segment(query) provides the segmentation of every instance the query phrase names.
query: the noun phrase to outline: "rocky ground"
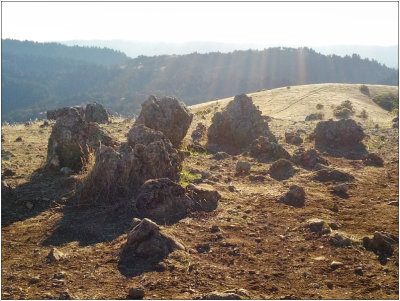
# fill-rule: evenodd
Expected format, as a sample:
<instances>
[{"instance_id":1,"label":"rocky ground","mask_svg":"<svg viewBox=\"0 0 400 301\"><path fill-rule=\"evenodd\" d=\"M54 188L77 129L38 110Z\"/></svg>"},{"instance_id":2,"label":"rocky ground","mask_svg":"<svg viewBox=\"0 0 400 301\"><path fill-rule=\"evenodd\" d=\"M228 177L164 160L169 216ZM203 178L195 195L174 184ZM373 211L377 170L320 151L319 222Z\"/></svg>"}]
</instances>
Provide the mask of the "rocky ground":
<instances>
[{"instance_id":1,"label":"rocky ground","mask_svg":"<svg viewBox=\"0 0 400 301\"><path fill-rule=\"evenodd\" d=\"M362 141L368 152L377 154L385 161L382 167L365 165L360 158L350 159L321 153L331 167L355 176L355 181L345 181L345 186L333 181L322 182L315 179L316 171L294 166L294 175L286 179L276 179L268 173L273 162L262 163L246 154L217 156L211 153L191 150L183 162L180 181L183 186L193 183L204 183L217 190L222 197L215 210L190 212L188 216L174 223L161 225L164 232L183 243L185 250L176 249L154 267L138 262L132 267L121 262L121 253L132 225L132 216L117 203L84 208L77 206L73 199L88 170L72 175L45 171L47 144L53 122L46 126L41 122L31 124L2 127L2 180L13 189L2 188L2 299L123 299L128 298L163 299L187 299L228 297L258 299L399 299L398 254L398 129L391 127L392 116L375 105L360 93L357 85L314 85L279 89L250 94L264 115L270 115L269 128L278 141L292 156L299 147L285 141L285 132L299 132L304 149L314 148L314 141L309 138L318 121L304 122L304 118L315 111L316 103L324 103L324 114L328 117L332 108L325 101L336 105L345 99L353 100L357 111L365 107L370 117L366 119L354 117L363 126L366 136ZM219 100L190 108L194 115L193 121L181 147L184 151L191 142L191 133L200 121L209 127L214 113L223 109L228 100ZM372 238L375 232L386 233L392 238L393 254L383 254L365 247L362 241L365 236ZM134 121L115 119L109 124L99 125L118 141L123 142ZM303 188L305 193L304 206L298 207L279 201L294 184ZM238 161L250 162L250 171L237 174ZM371 86L369 91L393 90L393 87ZM204 145L206 137L198 139Z\"/></svg>"}]
</instances>

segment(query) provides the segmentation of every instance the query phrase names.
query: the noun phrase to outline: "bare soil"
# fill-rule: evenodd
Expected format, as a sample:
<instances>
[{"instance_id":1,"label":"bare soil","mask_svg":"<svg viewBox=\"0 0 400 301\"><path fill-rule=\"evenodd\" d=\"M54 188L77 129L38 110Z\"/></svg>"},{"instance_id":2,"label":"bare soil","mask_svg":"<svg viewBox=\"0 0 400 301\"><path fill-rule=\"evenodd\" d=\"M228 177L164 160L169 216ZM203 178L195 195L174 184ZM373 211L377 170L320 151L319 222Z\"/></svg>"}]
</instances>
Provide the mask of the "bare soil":
<instances>
[{"instance_id":1,"label":"bare soil","mask_svg":"<svg viewBox=\"0 0 400 301\"><path fill-rule=\"evenodd\" d=\"M357 241L378 231L384 231L399 237L399 208L388 203L398 200L398 129L393 129L391 121L394 116L380 108L359 91L359 85L320 84L277 89L249 94L265 115L271 116L270 128L283 146L292 154L298 147L284 143L284 132L302 129L305 149L313 147L313 141L306 139L315 127L316 122L304 122L304 117L315 111L316 104L322 103L325 118L332 118L332 107L347 99L353 102L357 112L366 109L369 119L353 118L362 124L367 135L363 142L369 152L375 152L384 159L384 167L364 166L361 160L352 160L323 154L332 167L351 173L356 179L351 185L347 196L340 196L332 192L333 183L323 183L312 180L312 171L299 168L293 177L283 181L274 180L266 173L270 165L242 155L218 161L210 154L193 153L185 159L183 168L190 181L200 178L201 172L209 172L212 176L204 181L216 188L222 196L217 209L212 212L197 212L171 225L163 225L164 229L181 241L186 246L186 251L175 251L164 260L166 271L158 271L140 261L134 269L120 264L120 253L130 227L132 216L120 205L106 207L82 208L75 206L74 195L85 174L66 176L56 171L52 173L41 170L46 158L47 143L52 127L39 128L41 121L30 125L2 126L2 132L5 140L2 144L2 173L7 169L14 171L14 175L2 177L14 190L15 196L2 199L2 299L56 299L66 295L79 299L126 299L130 287L141 286L145 289L145 299L195 299L213 291L223 291L236 288L246 289L252 299L399 299L399 253L397 244L393 256L385 258L367 250L359 242L347 247L335 247L330 244L327 236L314 233L303 227L306 220L314 217L335 223L339 229ZM231 98L190 107L195 116L183 146L190 142L190 134L199 121L209 126L213 114L223 108ZM300 209L275 201L294 184L301 186L306 190L306 205ZM123 141L133 121L115 120L111 124L103 126L118 140ZM246 160L252 164L250 175L236 176L235 169L237 160ZM51 263L45 258L53 246L67 255L65 259ZM372 95L389 91L396 92L397 87L368 86ZM333 270L330 265L333 260L344 264ZM253 176L264 176L264 181L255 181ZM219 227L218 233L210 229L215 225ZM23 140L16 142L18 136Z\"/></svg>"}]
</instances>

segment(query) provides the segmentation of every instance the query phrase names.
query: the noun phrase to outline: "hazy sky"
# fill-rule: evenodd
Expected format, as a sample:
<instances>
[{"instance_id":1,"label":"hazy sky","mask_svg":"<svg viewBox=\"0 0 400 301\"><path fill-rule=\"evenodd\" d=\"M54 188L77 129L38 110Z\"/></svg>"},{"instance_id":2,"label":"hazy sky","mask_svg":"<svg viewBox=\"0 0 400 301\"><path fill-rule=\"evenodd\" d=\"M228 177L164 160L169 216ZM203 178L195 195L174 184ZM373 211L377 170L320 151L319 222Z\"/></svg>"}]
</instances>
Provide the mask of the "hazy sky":
<instances>
[{"instance_id":1,"label":"hazy sky","mask_svg":"<svg viewBox=\"0 0 400 301\"><path fill-rule=\"evenodd\" d=\"M341 2L295 3L291 2L257 3L123 3L53 2L49 3L39 2L2 2L2 30L3 38L40 41L88 40L97 39L106 40L111 39L178 42L193 41L212 41L232 43L261 43L294 46L331 45L335 44L348 45L378 45L385 46L398 44L398 2L373 2L355 3Z\"/></svg>"}]
</instances>

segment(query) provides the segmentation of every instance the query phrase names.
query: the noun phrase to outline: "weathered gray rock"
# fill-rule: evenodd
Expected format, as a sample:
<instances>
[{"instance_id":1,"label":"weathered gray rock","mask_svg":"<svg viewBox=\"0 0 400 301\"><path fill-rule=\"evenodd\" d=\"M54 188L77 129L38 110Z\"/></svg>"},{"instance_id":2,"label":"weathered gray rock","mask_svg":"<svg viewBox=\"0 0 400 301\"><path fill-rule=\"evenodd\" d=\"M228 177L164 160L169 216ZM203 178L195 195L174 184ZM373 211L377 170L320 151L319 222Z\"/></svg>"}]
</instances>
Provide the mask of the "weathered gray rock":
<instances>
[{"instance_id":1,"label":"weathered gray rock","mask_svg":"<svg viewBox=\"0 0 400 301\"><path fill-rule=\"evenodd\" d=\"M130 298L135 299L143 299L145 295L145 291L143 287L130 287L129 290L128 294Z\"/></svg>"},{"instance_id":2,"label":"weathered gray rock","mask_svg":"<svg viewBox=\"0 0 400 301\"><path fill-rule=\"evenodd\" d=\"M325 220L317 218L311 218L306 221L305 226L310 229L310 231L318 233L326 234L331 232L331 229L329 225Z\"/></svg>"},{"instance_id":3,"label":"weathered gray rock","mask_svg":"<svg viewBox=\"0 0 400 301\"><path fill-rule=\"evenodd\" d=\"M70 109L72 108L76 110L82 118L84 118L85 112L84 108L77 106L75 107L66 107L54 110L48 110L47 113L47 119L50 120L55 120L59 117L67 114Z\"/></svg>"},{"instance_id":4,"label":"weathered gray rock","mask_svg":"<svg viewBox=\"0 0 400 301\"><path fill-rule=\"evenodd\" d=\"M392 256L394 251L392 245L398 243L398 239L396 240L395 238L388 234L383 232L377 232L379 231L375 232L373 238L368 237L364 237L363 240L363 244L365 248L371 250L380 254L384 256Z\"/></svg>"},{"instance_id":5,"label":"weathered gray rock","mask_svg":"<svg viewBox=\"0 0 400 301\"><path fill-rule=\"evenodd\" d=\"M159 100L154 96L150 96L142 105L142 110L135 124L142 124L149 128L162 132L165 136L167 138L171 141L172 145L176 147L180 145L188 130L193 118L193 115L182 102L174 98L169 97L165 97Z\"/></svg>"},{"instance_id":6,"label":"weathered gray rock","mask_svg":"<svg viewBox=\"0 0 400 301\"><path fill-rule=\"evenodd\" d=\"M354 177L350 174L336 169L330 168L324 168L314 172L313 179L322 182L334 181L339 182L349 182L354 181Z\"/></svg>"},{"instance_id":7,"label":"weathered gray rock","mask_svg":"<svg viewBox=\"0 0 400 301\"><path fill-rule=\"evenodd\" d=\"M249 173L251 168L251 164L249 162L245 161L238 161L236 165L236 173L239 174L247 174Z\"/></svg>"},{"instance_id":8,"label":"weathered gray rock","mask_svg":"<svg viewBox=\"0 0 400 301\"><path fill-rule=\"evenodd\" d=\"M216 152L218 153L214 154L213 158L216 160L221 160L229 158L231 156L228 153L224 152Z\"/></svg>"},{"instance_id":9,"label":"weathered gray rock","mask_svg":"<svg viewBox=\"0 0 400 301\"><path fill-rule=\"evenodd\" d=\"M327 160L323 158L317 150L313 149L306 150L303 148L299 148L293 154L291 159L293 163L306 169L309 170L315 169L316 165L319 164L327 165L329 164Z\"/></svg>"},{"instance_id":10,"label":"weathered gray rock","mask_svg":"<svg viewBox=\"0 0 400 301\"><path fill-rule=\"evenodd\" d=\"M208 130L208 143L211 144L217 145L228 153L239 153L244 149L250 145L253 140L260 136L267 136L270 140L275 142L276 139L270 131L266 119L256 107L253 103L251 98L246 95L237 95L227 106L222 112L218 112L213 116L211 125Z\"/></svg>"},{"instance_id":11,"label":"weathered gray rock","mask_svg":"<svg viewBox=\"0 0 400 301\"><path fill-rule=\"evenodd\" d=\"M212 186L205 184L201 184L197 185L189 184L186 188L187 195L195 202L195 209L199 211L211 211L216 209L218 205L218 201L221 199L221 195Z\"/></svg>"},{"instance_id":12,"label":"weathered gray rock","mask_svg":"<svg viewBox=\"0 0 400 301\"><path fill-rule=\"evenodd\" d=\"M207 131L207 127L202 123L201 122L197 124L196 129L192 132L191 136L194 143L195 142L199 143L205 136Z\"/></svg>"},{"instance_id":13,"label":"weathered gray rock","mask_svg":"<svg viewBox=\"0 0 400 301\"><path fill-rule=\"evenodd\" d=\"M167 257L169 253L175 250L185 250L184 246L174 238L167 234L155 223L149 219L144 218L137 226L128 233L127 237L127 241L124 247L124 256L140 257L148 261L157 262Z\"/></svg>"},{"instance_id":14,"label":"weathered gray rock","mask_svg":"<svg viewBox=\"0 0 400 301\"><path fill-rule=\"evenodd\" d=\"M353 240L346 234L342 232L337 231L333 231L330 235L329 237L329 241L331 245L338 247L345 247L350 246L353 242Z\"/></svg>"},{"instance_id":15,"label":"weathered gray rock","mask_svg":"<svg viewBox=\"0 0 400 301\"><path fill-rule=\"evenodd\" d=\"M347 193L349 189L349 185L345 183L341 183L336 185L335 185L332 187L333 191L334 192L338 194L347 194Z\"/></svg>"},{"instance_id":16,"label":"weathered gray rock","mask_svg":"<svg viewBox=\"0 0 400 301\"><path fill-rule=\"evenodd\" d=\"M101 145L112 146L117 143L104 131L95 123L87 123L83 118L79 110L75 108L64 108L59 110L59 114L56 122L52 129L48 144L47 162L46 166L49 168L53 168L68 167L75 171L78 171L82 168L83 162L87 161L91 150L95 150Z\"/></svg>"},{"instance_id":17,"label":"weathered gray rock","mask_svg":"<svg viewBox=\"0 0 400 301\"><path fill-rule=\"evenodd\" d=\"M277 201L294 207L303 207L305 202L305 192L303 188L299 186L295 185L292 185L289 189L289 191L279 199Z\"/></svg>"},{"instance_id":18,"label":"weathered gray rock","mask_svg":"<svg viewBox=\"0 0 400 301\"><path fill-rule=\"evenodd\" d=\"M167 178L161 178L157 179L152 179L145 182L140 188L134 202L137 211L141 217L146 217L161 223L167 223L176 221L184 217L195 208L195 203L186 193L185 189L180 185Z\"/></svg>"},{"instance_id":19,"label":"weathered gray rock","mask_svg":"<svg viewBox=\"0 0 400 301\"><path fill-rule=\"evenodd\" d=\"M369 166L383 167L384 163L383 159L377 154L373 153L368 153L370 154L365 155L362 159L364 165Z\"/></svg>"},{"instance_id":20,"label":"weathered gray rock","mask_svg":"<svg viewBox=\"0 0 400 301\"><path fill-rule=\"evenodd\" d=\"M280 159L276 161L270 166L269 173L271 177L277 180L284 180L289 178L293 176L295 172L293 168L292 163L288 160L284 159Z\"/></svg>"},{"instance_id":21,"label":"weathered gray rock","mask_svg":"<svg viewBox=\"0 0 400 301\"><path fill-rule=\"evenodd\" d=\"M351 119L343 119L336 121L330 120L326 121L321 121L317 124L314 132L315 140L315 147L318 149L322 149L336 155L341 155L345 156L348 152L358 152L362 154L365 152L365 148L361 143L365 135L362 127L353 120Z\"/></svg>"},{"instance_id":22,"label":"weathered gray rock","mask_svg":"<svg viewBox=\"0 0 400 301\"><path fill-rule=\"evenodd\" d=\"M252 299L246 289L232 289L222 292L215 291L204 295L200 298L203 300L235 300Z\"/></svg>"},{"instance_id":23,"label":"weathered gray rock","mask_svg":"<svg viewBox=\"0 0 400 301\"><path fill-rule=\"evenodd\" d=\"M85 114L85 118L86 122L106 123L110 122L109 121L109 115L106 110L102 105L97 103L92 103L94 104L88 104L86 105Z\"/></svg>"},{"instance_id":24,"label":"weathered gray rock","mask_svg":"<svg viewBox=\"0 0 400 301\"><path fill-rule=\"evenodd\" d=\"M66 258L66 254L65 254L57 249L56 248L52 248L46 257L47 261L50 263L56 262L62 260Z\"/></svg>"},{"instance_id":25,"label":"weathered gray rock","mask_svg":"<svg viewBox=\"0 0 400 301\"><path fill-rule=\"evenodd\" d=\"M258 160L262 162L268 162L275 161L279 159L290 159L290 154L280 145L271 141L268 137L262 136L256 139L251 143L250 148L250 155Z\"/></svg>"},{"instance_id":26,"label":"weathered gray rock","mask_svg":"<svg viewBox=\"0 0 400 301\"><path fill-rule=\"evenodd\" d=\"M288 132L286 132L285 135L285 139L286 143L294 145L299 145L303 143L303 139L301 137L298 133Z\"/></svg>"},{"instance_id":27,"label":"weathered gray rock","mask_svg":"<svg viewBox=\"0 0 400 301\"><path fill-rule=\"evenodd\" d=\"M145 182L150 179L165 178L177 181L183 158L182 154L172 146L170 142L161 132L150 129L142 125L134 125L128 134L128 142L122 145L118 151L108 147L102 147L100 151L96 154L96 160L91 172L81 191L81 197L85 199L98 200L103 199L107 202L112 202L115 196L125 196L132 197Z\"/></svg>"}]
</instances>

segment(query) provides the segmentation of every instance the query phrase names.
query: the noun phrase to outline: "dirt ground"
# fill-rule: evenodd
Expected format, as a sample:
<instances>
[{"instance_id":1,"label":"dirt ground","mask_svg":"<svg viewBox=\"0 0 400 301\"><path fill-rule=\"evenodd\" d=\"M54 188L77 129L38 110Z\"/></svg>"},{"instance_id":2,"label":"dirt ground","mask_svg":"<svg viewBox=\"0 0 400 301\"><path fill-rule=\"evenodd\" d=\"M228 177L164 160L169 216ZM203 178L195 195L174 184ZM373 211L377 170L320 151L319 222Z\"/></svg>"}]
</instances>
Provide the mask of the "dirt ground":
<instances>
[{"instance_id":1,"label":"dirt ground","mask_svg":"<svg viewBox=\"0 0 400 301\"><path fill-rule=\"evenodd\" d=\"M217 161L212 154L193 153L184 160L183 169L189 182L196 181L204 171L212 174L205 182L217 189L222 196L217 209L211 212L195 212L174 224L162 226L186 246L186 251L174 251L164 261L165 271L157 271L140 263L133 269L120 264L119 255L131 225L132 216L120 206L85 209L74 206L73 197L85 174L66 176L58 172L50 173L41 170L46 158L47 141L52 127L40 127L41 121L31 125L2 126L2 174L7 168L15 173L1 178L14 189L14 197L2 198L2 264L1 299L56 299L60 298L93 299L127 299L129 287L142 286L145 291L145 299L197 299L210 292L244 288L252 299L399 299L399 256L398 245L394 245L394 256L383 259L357 242L348 247L337 247L330 244L327 236L311 232L303 226L309 218L321 218L336 225L356 242L381 230L399 238L399 207L389 204L398 200L398 130L391 127L392 116L372 103L358 91L358 85L311 85L256 92L250 95L265 115L271 116L270 129L291 155L298 148L284 142L284 132L303 129L304 148L313 148L313 142L305 139L315 129L316 121L304 122L305 116L314 111L315 103L324 103L324 113L328 118L332 103L338 104L345 99L353 101L357 111L365 107L370 117L366 120L354 118L362 124L367 135L363 142L369 152L375 152L384 159L384 167L364 166L361 161L323 155L333 167L351 173L356 179L350 186L348 196L342 197L332 192L333 183L323 183L312 180L313 172L297 167L295 175L287 180L277 181L266 174L270 165L242 155ZM221 100L191 107L194 119L183 146L189 142L191 132L199 121L209 125L213 114L224 107L228 100ZM305 206L299 209L275 201L294 184L302 186L306 193ZM103 127L122 142L133 121L121 119ZM235 168L237 160L246 160L252 164L250 175L235 176ZM53 246L67 255L64 259L53 263L45 259ZM372 93L398 89L393 87L369 86ZM331 268L331 261L338 261L344 264L336 269ZM264 177L262 182L253 180L256 175ZM218 226L219 231L211 230L212 226Z\"/></svg>"}]
</instances>

